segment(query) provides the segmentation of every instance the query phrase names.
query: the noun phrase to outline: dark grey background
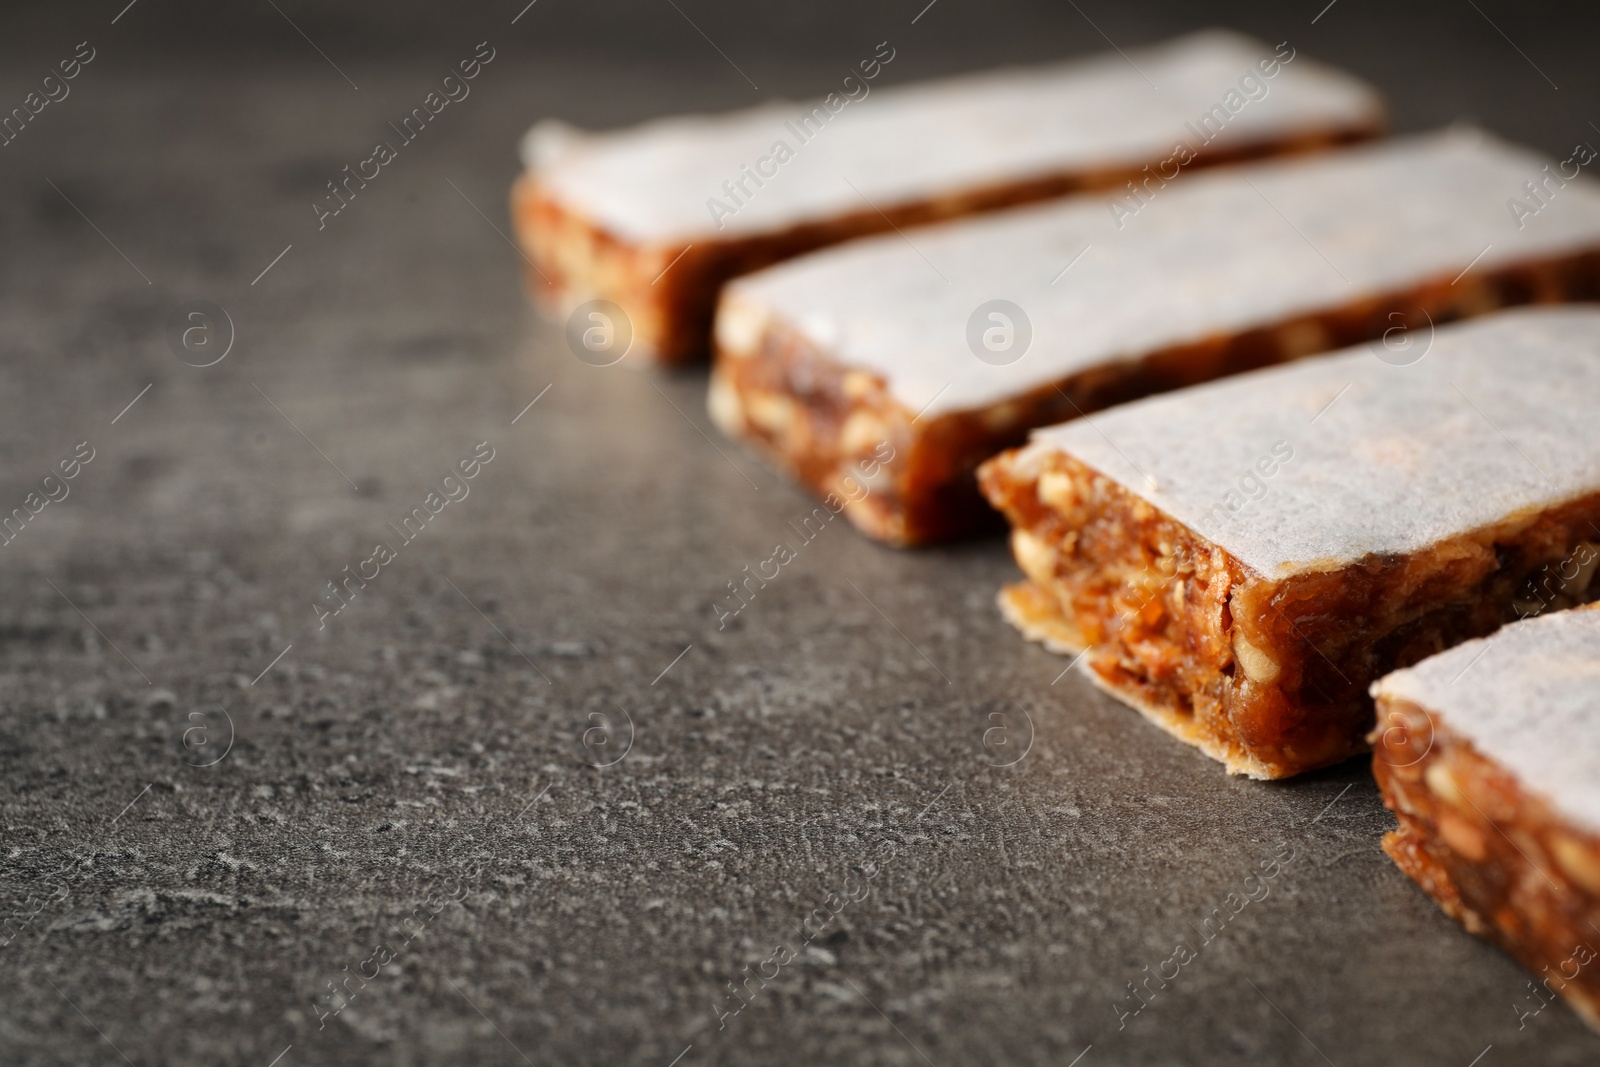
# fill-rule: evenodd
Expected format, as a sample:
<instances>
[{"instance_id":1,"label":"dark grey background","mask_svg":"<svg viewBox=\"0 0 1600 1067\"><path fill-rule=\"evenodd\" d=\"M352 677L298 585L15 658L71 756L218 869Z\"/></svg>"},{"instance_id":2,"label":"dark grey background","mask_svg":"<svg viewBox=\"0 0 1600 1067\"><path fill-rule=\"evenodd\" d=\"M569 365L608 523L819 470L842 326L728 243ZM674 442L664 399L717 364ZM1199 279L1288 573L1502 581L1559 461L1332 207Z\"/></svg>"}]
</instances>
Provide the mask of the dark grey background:
<instances>
[{"instance_id":1,"label":"dark grey background","mask_svg":"<svg viewBox=\"0 0 1600 1067\"><path fill-rule=\"evenodd\" d=\"M1575 5L1334 3L1241 4L977 3L863 3L595 2L479 3L176 3L96 4L8 4L0 16L0 105L9 110L83 39L98 56L0 157L0 510L8 512L81 440L96 458L0 555L0 903L15 931L0 952L0 1063L140 1064L747 1063L1358 1064L1592 1064L1600 1043L1561 1005L1518 1023L1529 976L1448 921L1377 849L1389 821L1361 762L1280 785L1239 782L1103 696L999 621L991 598L1014 573L1001 540L901 554L831 526L723 632L711 606L812 508L808 499L715 434L702 415L703 372L670 377L582 365L526 306L504 207L518 135L542 115L595 125L821 93L881 39L896 46L893 81L1103 50L1227 24L1358 71L1388 92L1400 130L1469 118L1553 153L1598 136L1591 8ZM320 233L309 202L483 39L498 51L471 90ZM311 602L483 439L497 452L470 489L320 633ZM1285 843L1295 857L1140 1015L1117 1027L1129 990ZM885 840L897 857L734 1017L727 984L771 954ZM220 303L237 330L227 359L195 370L168 351L167 315L191 298ZM320 996L388 941L395 959L319 1028ZM407 945L400 922L438 909Z\"/></svg>"}]
</instances>

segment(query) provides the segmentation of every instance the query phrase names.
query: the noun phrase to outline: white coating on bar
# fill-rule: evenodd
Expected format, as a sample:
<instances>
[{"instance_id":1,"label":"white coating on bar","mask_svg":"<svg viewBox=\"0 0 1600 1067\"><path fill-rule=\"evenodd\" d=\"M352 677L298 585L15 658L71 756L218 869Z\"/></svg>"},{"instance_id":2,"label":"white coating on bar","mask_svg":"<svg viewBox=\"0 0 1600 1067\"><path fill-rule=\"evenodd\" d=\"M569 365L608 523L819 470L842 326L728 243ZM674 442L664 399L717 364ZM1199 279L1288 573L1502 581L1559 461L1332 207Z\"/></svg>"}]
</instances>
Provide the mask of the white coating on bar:
<instances>
[{"instance_id":1,"label":"white coating on bar","mask_svg":"<svg viewBox=\"0 0 1600 1067\"><path fill-rule=\"evenodd\" d=\"M897 67L884 64L874 80L863 80L859 71L842 68L833 107L804 128L799 121L822 102L779 102L723 115L668 118L617 132L586 135L554 122L535 126L523 142L523 161L567 208L627 241L663 243L761 234L877 208L888 208L1036 178L1156 164L1168 158L1178 143L1202 144L1185 126L1225 101L1236 106L1211 148L1230 148L1306 132L1360 128L1382 120L1381 102L1367 84L1298 55L1264 79L1257 64L1274 57L1272 46L1224 31L1205 31L1152 48L1057 64L895 86ZM782 140L793 158L763 165L770 175L731 198L722 183L738 180ZM1239 90L1240 80L1253 72L1252 100ZM707 201L720 198L733 214L713 213Z\"/></svg>"}]
</instances>

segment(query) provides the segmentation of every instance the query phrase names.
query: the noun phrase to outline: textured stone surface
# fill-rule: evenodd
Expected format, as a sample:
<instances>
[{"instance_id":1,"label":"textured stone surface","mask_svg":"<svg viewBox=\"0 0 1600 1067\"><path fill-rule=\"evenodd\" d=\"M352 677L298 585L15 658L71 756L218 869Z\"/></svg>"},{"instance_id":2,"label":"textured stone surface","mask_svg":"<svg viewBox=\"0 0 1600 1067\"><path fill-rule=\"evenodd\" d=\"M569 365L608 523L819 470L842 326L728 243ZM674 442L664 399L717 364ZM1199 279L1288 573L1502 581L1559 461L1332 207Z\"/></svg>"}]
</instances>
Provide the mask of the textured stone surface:
<instances>
[{"instance_id":1,"label":"textured stone surface","mask_svg":"<svg viewBox=\"0 0 1600 1067\"><path fill-rule=\"evenodd\" d=\"M1360 764L1276 786L1230 780L1010 632L991 599L1014 570L999 540L916 554L879 549L833 523L721 632L712 607L813 505L710 430L702 413L703 374L669 378L586 366L525 309L516 256L499 234L519 133L543 113L592 126L821 91L866 44L903 39L894 74L908 78L1105 48L1071 7L939 5L823 7L753 18L741 7L678 3L762 88L756 94L671 7L539 4L510 26L519 5L281 7L360 88L356 91L266 4L230 15L143 0L132 8L7 5L0 90L8 107L87 36L98 56L0 157L0 507L15 508L84 439L96 457L0 554L0 898L16 932L0 951L0 1063L298 1064L745 1063L1048 1063L1117 1064L1468 1062L1588 1064L1600 1044L1560 1005L1516 1025L1528 976L1447 921L1377 850L1389 820ZM1564 157L1599 79L1574 14L1480 5L1562 88L1558 94L1468 5L1395 16L1341 3L1310 26L1316 8L1203 13L1363 73L1395 96L1400 126L1421 129L1468 111L1493 129ZM486 36L499 51L472 89L319 233L310 199ZM484 439L496 458L320 633L311 602ZM226 360L201 370L175 360L164 334L171 309L195 297L226 307L238 336ZM1121 46L1195 26L1191 16L1084 8ZM1183 939L1198 955L1122 1030L1114 1006ZM318 996L372 959L381 940L394 958L320 1029ZM783 942L797 951L736 1017L727 986ZM1206 945L1196 928L1233 893L1261 892ZM850 903L828 895L874 856L890 856ZM796 925L829 903L840 908L807 947ZM1287 844L1294 853L1270 878L1251 878Z\"/></svg>"}]
</instances>

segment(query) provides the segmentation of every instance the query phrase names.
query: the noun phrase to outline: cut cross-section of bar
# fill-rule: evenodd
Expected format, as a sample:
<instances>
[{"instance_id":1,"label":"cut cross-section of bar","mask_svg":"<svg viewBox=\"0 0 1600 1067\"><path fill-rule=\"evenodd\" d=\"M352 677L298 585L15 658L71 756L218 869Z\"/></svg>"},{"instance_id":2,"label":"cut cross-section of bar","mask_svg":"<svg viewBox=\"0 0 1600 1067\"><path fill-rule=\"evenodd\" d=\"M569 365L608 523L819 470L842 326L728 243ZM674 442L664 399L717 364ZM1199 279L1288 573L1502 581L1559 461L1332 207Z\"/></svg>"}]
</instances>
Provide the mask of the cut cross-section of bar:
<instances>
[{"instance_id":1,"label":"cut cross-section of bar","mask_svg":"<svg viewBox=\"0 0 1600 1067\"><path fill-rule=\"evenodd\" d=\"M1366 689L1374 679L1542 607L1583 602L1600 589L1589 564L1558 586L1548 576L1576 554L1600 550L1600 308L1522 309L1437 329L1416 364L1390 366L1366 346L1138 402L1036 433L1029 445L997 456L981 470L983 490L1013 524L1012 547L1027 580L1002 592L1001 609L1024 633L1061 652L1081 652L1092 680L1237 773L1275 779L1336 762L1363 750L1373 711Z\"/></svg>"},{"instance_id":2,"label":"cut cross-section of bar","mask_svg":"<svg viewBox=\"0 0 1600 1067\"><path fill-rule=\"evenodd\" d=\"M525 172L513 188L512 213L537 297L560 316L592 298L610 300L630 316L636 361L676 364L706 356L717 292L728 278L846 239L1092 189L1162 181L1160 176L1218 163L1320 149L1377 135L1385 122L1380 100L1366 84L1278 47L1216 30L1128 54L895 87L895 46L886 40L863 54L823 100L768 105L720 116L676 117L613 133L585 134L547 122L535 127L524 142Z\"/></svg>"},{"instance_id":3,"label":"cut cross-section of bar","mask_svg":"<svg viewBox=\"0 0 1600 1067\"><path fill-rule=\"evenodd\" d=\"M899 544L925 543L969 531L992 518L971 476L982 459L1025 440L1028 431L1131 399L1378 337L1387 339L1383 357L1399 364L1414 357L1416 338L1432 325L1513 304L1600 298L1600 181L1559 177L1556 164L1473 131L1452 132L1178 178L1132 213L1125 201L1086 197L851 243L737 279L727 287L719 314L709 410L724 431L748 441L820 495L835 491L878 452L895 454L846 514L871 536ZM1546 193L1534 215L1524 186L1541 182Z\"/></svg>"},{"instance_id":4,"label":"cut cross-section of bar","mask_svg":"<svg viewBox=\"0 0 1600 1067\"><path fill-rule=\"evenodd\" d=\"M1379 722L1373 736L1375 775L1399 826L1384 838L1383 848L1445 911L1471 932L1498 943L1537 976L1514 1004L1524 1021L1560 995L1594 1028L1600 1031L1600 775L1600 612L1592 607L1529 619L1385 677L1374 686ZM1599 558L1591 551L1566 563L1558 572L1575 577Z\"/></svg>"}]
</instances>

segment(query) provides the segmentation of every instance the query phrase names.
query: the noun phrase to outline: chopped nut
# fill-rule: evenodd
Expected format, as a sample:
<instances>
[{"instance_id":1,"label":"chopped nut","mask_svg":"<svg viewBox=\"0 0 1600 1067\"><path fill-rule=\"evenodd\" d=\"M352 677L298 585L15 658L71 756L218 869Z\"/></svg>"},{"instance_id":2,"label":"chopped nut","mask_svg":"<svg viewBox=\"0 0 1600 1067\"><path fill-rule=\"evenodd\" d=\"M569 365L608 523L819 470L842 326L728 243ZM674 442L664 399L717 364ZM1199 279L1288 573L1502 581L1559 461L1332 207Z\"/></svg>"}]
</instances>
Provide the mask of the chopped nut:
<instances>
[{"instance_id":1,"label":"chopped nut","mask_svg":"<svg viewBox=\"0 0 1600 1067\"><path fill-rule=\"evenodd\" d=\"M855 369L845 374L842 383L843 393L852 400L861 400L871 395L877 388L876 379L871 375Z\"/></svg>"},{"instance_id":2,"label":"chopped nut","mask_svg":"<svg viewBox=\"0 0 1600 1067\"><path fill-rule=\"evenodd\" d=\"M1404 782L1395 777L1387 788L1388 798L1398 812L1416 816L1419 812L1419 807Z\"/></svg>"},{"instance_id":3,"label":"chopped nut","mask_svg":"<svg viewBox=\"0 0 1600 1067\"><path fill-rule=\"evenodd\" d=\"M1458 808L1465 806L1465 799L1450 769L1442 762L1435 760L1429 764L1424 775L1425 781L1430 791L1442 802Z\"/></svg>"},{"instance_id":4,"label":"chopped nut","mask_svg":"<svg viewBox=\"0 0 1600 1067\"><path fill-rule=\"evenodd\" d=\"M1465 858L1474 862L1482 862L1487 856L1487 847L1482 833L1473 825L1460 816L1448 809L1440 809L1437 813L1437 823L1440 836L1449 847Z\"/></svg>"},{"instance_id":5,"label":"chopped nut","mask_svg":"<svg viewBox=\"0 0 1600 1067\"><path fill-rule=\"evenodd\" d=\"M1046 506L1061 512L1069 512L1077 505L1078 498L1072 479L1067 474L1057 471L1046 471L1037 478L1036 489L1038 499Z\"/></svg>"},{"instance_id":6,"label":"chopped nut","mask_svg":"<svg viewBox=\"0 0 1600 1067\"><path fill-rule=\"evenodd\" d=\"M1236 630L1233 636L1233 648L1236 659L1247 677L1253 682L1260 684L1272 683L1280 674L1279 665L1262 651L1247 640L1241 632Z\"/></svg>"},{"instance_id":7,"label":"chopped nut","mask_svg":"<svg viewBox=\"0 0 1600 1067\"><path fill-rule=\"evenodd\" d=\"M751 422L777 436L784 436L797 424L799 417L798 405L786 395L764 391L754 393L747 399L747 413Z\"/></svg>"},{"instance_id":8,"label":"chopped nut","mask_svg":"<svg viewBox=\"0 0 1600 1067\"><path fill-rule=\"evenodd\" d=\"M1056 552L1040 538L1025 530L1019 528L1013 531L1011 540L1014 555L1019 566L1028 577L1037 582L1046 582L1053 578L1055 573Z\"/></svg>"},{"instance_id":9,"label":"chopped nut","mask_svg":"<svg viewBox=\"0 0 1600 1067\"><path fill-rule=\"evenodd\" d=\"M714 374L710 381L707 399L707 410L713 422L724 432L730 435L741 435L744 430L744 413L742 404L737 391L731 382L722 376Z\"/></svg>"},{"instance_id":10,"label":"chopped nut","mask_svg":"<svg viewBox=\"0 0 1600 1067\"><path fill-rule=\"evenodd\" d=\"M1592 894L1600 895L1600 854L1591 846L1568 834L1559 831L1552 835L1549 845L1557 864L1565 874Z\"/></svg>"},{"instance_id":11,"label":"chopped nut","mask_svg":"<svg viewBox=\"0 0 1600 1067\"><path fill-rule=\"evenodd\" d=\"M715 337L717 349L720 354L732 357L743 358L755 355L768 322L768 314L763 307L736 299L724 297L715 320Z\"/></svg>"},{"instance_id":12,"label":"chopped nut","mask_svg":"<svg viewBox=\"0 0 1600 1067\"><path fill-rule=\"evenodd\" d=\"M878 443L888 440L890 430L881 418L867 410L857 410L847 418L839 434L838 447L841 453L848 456L868 454Z\"/></svg>"}]
</instances>

